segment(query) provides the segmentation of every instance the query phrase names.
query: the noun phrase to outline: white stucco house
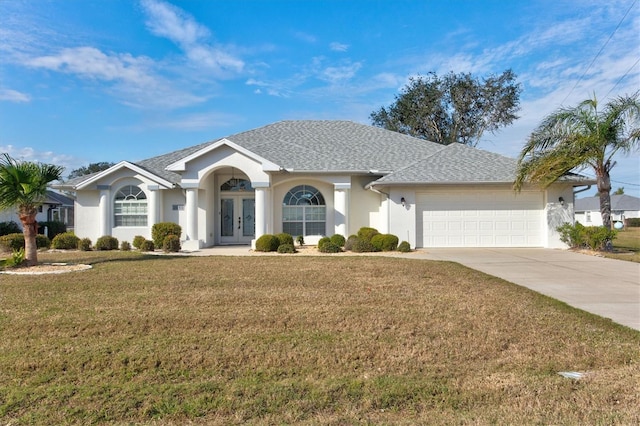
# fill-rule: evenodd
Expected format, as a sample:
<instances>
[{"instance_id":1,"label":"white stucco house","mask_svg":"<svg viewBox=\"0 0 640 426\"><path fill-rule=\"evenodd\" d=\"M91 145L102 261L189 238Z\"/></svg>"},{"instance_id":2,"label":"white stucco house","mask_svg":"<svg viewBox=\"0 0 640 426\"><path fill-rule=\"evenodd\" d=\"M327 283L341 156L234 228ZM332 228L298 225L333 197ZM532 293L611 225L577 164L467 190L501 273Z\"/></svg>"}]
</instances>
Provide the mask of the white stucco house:
<instances>
[{"instance_id":1,"label":"white stucco house","mask_svg":"<svg viewBox=\"0 0 640 426\"><path fill-rule=\"evenodd\" d=\"M40 222L49 221L57 221L65 224L68 230L73 230L74 224L74 199L70 197L55 191L47 190L46 197L36 216L36 221ZM0 222L7 222L12 221L22 227L16 209L8 209L0 211Z\"/></svg>"},{"instance_id":2,"label":"white stucco house","mask_svg":"<svg viewBox=\"0 0 640 426\"><path fill-rule=\"evenodd\" d=\"M94 240L104 234L131 241L136 234L150 238L152 224L160 222L176 222L182 226L183 249L190 250L216 245L250 244L263 234L285 232L304 236L306 243L314 243L322 236L355 234L360 227L369 226L407 241L414 247L565 247L554 230L559 224L573 221L573 188L594 183L578 175L569 175L546 190L526 186L519 194L512 190L516 167L515 159L459 144L445 146L383 129L347 121L321 121L306 120L279 122L141 161L123 161L104 171L67 181L62 187L76 192L75 233Z\"/></svg>"},{"instance_id":3,"label":"white stucco house","mask_svg":"<svg viewBox=\"0 0 640 426\"><path fill-rule=\"evenodd\" d=\"M640 198L624 194L620 195L611 195L611 218L612 222L621 222L625 223L625 219L640 218ZM602 217L600 211L600 203L599 196L594 196L577 199L575 201L575 221L580 223L585 226L603 226Z\"/></svg>"}]
</instances>

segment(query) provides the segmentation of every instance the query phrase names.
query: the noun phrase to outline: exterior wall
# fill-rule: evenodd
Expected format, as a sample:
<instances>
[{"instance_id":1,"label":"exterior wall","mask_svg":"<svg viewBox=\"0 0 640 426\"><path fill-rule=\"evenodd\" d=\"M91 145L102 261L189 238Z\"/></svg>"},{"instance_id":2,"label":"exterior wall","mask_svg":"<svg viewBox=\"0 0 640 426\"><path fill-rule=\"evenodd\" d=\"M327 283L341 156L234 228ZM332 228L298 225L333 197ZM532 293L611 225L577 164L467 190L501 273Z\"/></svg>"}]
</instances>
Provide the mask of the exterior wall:
<instances>
[{"instance_id":1,"label":"exterior wall","mask_svg":"<svg viewBox=\"0 0 640 426\"><path fill-rule=\"evenodd\" d=\"M549 248L567 248L566 244L562 242L556 228L566 223L574 223L574 211L573 186L559 185L553 185L546 190L545 197L545 206L546 226L544 230L545 239L545 243L544 247ZM560 200L561 196L564 201Z\"/></svg>"},{"instance_id":2,"label":"exterior wall","mask_svg":"<svg viewBox=\"0 0 640 426\"><path fill-rule=\"evenodd\" d=\"M381 225L380 220L380 214L381 204L385 196L371 190L365 189L365 186L373 180L370 176L354 176L351 180L351 186L349 202L349 222L348 235L356 234L361 227L372 227L379 229Z\"/></svg>"},{"instance_id":3,"label":"exterior wall","mask_svg":"<svg viewBox=\"0 0 640 426\"><path fill-rule=\"evenodd\" d=\"M99 204L99 191L95 190L84 190L76 192L75 211L75 226L74 230L77 236L81 238L89 238L94 243L100 237L101 230Z\"/></svg>"},{"instance_id":4,"label":"exterior wall","mask_svg":"<svg viewBox=\"0 0 640 426\"><path fill-rule=\"evenodd\" d=\"M392 234L398 237L400 242L407 241L413 249L416 247L417 235L416 198L416 193L415 188L407 187L400 187L391 189L388 206L389 211L389 229L388 233ZM402 198L405 198L405 206L402 205Z\"/></svg>"}]
</instances>

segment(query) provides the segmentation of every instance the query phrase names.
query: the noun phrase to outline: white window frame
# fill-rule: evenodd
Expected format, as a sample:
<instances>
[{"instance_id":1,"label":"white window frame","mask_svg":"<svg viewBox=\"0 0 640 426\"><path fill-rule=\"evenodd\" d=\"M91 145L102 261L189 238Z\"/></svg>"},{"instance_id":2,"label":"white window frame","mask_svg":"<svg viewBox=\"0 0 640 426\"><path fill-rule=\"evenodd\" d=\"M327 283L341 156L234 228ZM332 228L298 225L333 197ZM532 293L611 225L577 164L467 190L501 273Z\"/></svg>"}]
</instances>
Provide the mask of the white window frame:
<instances>
[{"instance_id":1,"label":"white window frame","mask_svg":"<svg viewBox=\"0 0 640 426\"><path fill-rule=\"evenodd\" d=\"M308 236L323 236L326 232L326 203L323 195L318 189L310 185L299 185L290 189L285 196L283 200L282 220L283 232L287 232L295 237L299 235ZM292 226L300 227L301 226L300 232L292 232Z\"/></svg>"},{"instance_id":2,"label":"white window frame","mask_svg":"<svg viewBox=\"0 0 640 426\"><path fill-rule=\"evenodd\" d=\"M146 227L148 223L148 203L146 195L140 187L135 185L125 185L116 192L114 199L114 227Z\"/></svg>"}]
</instances>

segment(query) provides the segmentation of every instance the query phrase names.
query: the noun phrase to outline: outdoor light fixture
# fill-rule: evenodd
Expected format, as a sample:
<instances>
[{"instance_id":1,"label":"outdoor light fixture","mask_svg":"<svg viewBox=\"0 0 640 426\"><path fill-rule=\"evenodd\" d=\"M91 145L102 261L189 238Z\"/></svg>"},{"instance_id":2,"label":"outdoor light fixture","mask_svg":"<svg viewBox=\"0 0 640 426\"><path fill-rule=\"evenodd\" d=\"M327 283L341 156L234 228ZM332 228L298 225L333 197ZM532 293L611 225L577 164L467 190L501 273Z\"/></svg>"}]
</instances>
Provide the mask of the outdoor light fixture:
<instances>
[{"instance_id":1,"label":"outdoor light fixture","mask_svg":"<svg viewBox=\"0 0 640 426\"><path fill-rule=\"evenodd\" d=\"M404 197L402 197L400 201L401 201L402 206L405 207L406 205L406 201Z\"/></svg>"},{"instance_id":2,"label":"outdoor light fixture","mask_svg":"<svg viewBox=\"0 0 640 426\"><path fill-rule=\"evenodd\" d=\"M558 201L559 201L561 205L564 205L565 201L563 197L559 197Z\"/></svg>"}]
</instances>

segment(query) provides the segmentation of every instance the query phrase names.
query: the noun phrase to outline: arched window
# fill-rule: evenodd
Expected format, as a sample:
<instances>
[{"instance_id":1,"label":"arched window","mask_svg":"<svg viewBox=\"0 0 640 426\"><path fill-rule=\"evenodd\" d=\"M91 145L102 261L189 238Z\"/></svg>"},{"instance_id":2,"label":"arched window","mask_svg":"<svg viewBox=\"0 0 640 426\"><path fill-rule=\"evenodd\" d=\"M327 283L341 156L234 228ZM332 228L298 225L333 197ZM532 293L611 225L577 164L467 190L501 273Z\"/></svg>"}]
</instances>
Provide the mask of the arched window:
<instances>
[{"instance_id":1,"label":"arched window","mask_svg":"<svg viewBox=\"0 0 640 426\"><path fill-rule=\"evenodd\" d=\"M325 235L326 229L326 208L324 198L318 189L312 186L304 185L300 185L291 189L285 196L283 202L283 232L287 233L295 237L299 235L307 236L314 235Z\"/></svg>"},{"instance_id":2,"label":"arched window","mask_svg":"<svg viewBox=\"0 0 640 426\"><path fill-rule=\"evenodd\" d=\"M138 186L128 185L118 190L115 196L114 207L114 220L115 226L147 226L147 202L146 195Z\"/></svg>"}]
</instances>

